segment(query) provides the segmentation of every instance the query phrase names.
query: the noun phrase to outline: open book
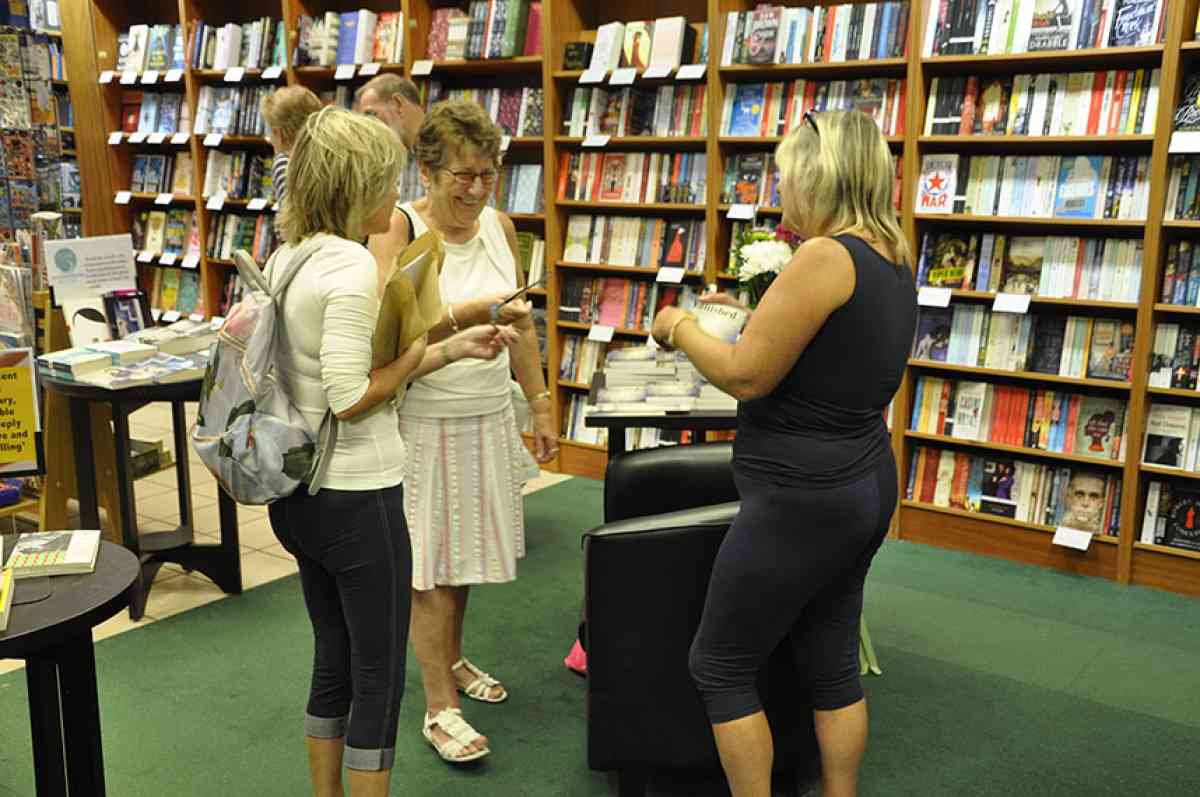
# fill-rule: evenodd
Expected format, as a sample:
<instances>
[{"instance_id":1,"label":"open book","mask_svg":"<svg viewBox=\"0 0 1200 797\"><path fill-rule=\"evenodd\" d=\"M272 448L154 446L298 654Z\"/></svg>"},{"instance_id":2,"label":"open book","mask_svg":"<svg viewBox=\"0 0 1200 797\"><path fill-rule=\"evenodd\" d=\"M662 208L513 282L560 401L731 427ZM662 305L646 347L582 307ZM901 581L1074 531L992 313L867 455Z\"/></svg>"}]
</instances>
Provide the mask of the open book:
<instances>
[{"instance_id":1,"label":"open book","mask_svg":"<svg viewBox=\"0 0 1200 797\"><path fill-rule=\"evenodd\" d=\"M430 330L440 320L443 310L439 286L439 276L444 254L441 240L435 232L428 231L409 244L394 260L393 267L383 290L377 323L372 342L373 353L372 368L379 368L394 360L415 341ZM398 399L403 396L403 387L397 394Z\"/></svg>"}]
</instances>

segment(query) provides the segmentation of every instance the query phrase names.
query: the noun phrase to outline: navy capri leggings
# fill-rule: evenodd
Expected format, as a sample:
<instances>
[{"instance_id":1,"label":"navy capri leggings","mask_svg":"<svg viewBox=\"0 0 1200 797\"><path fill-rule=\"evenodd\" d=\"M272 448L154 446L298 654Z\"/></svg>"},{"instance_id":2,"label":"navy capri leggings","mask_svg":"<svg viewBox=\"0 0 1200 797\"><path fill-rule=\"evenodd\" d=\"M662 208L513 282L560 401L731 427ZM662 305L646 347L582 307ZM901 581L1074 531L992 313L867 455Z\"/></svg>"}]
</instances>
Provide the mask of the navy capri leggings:
<instances>
[{"instance_id":1,"label":"navy capri leggings","mask_svg":"<svg viewBox=\"0 0 1200 797\"><path fill-rule=\"evenodd\" d=\"M701 621L690 651L689 666L712 723L729 722L762 710L755 679L769 655L788 636L800 671L807 673L812 706L820 711L847 707L863 697L859 674L858 652L864 581L871 562L886 535L897 497L896 465L889 451L867 475L849 484L834 486L782 486L735 474L742 505L718 552Z\"/></svg>"}]
</instances>

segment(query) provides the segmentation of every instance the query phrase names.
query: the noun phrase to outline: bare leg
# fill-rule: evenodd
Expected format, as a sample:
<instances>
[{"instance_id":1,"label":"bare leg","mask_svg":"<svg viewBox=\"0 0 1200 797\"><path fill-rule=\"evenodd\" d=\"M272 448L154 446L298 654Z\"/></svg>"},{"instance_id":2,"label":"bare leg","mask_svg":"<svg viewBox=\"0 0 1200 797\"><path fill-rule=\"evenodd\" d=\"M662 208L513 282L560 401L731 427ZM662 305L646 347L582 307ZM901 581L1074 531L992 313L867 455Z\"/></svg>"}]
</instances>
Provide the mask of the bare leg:
<instances>
[{"instance_id":1,"label":"bare leg","mask_svg":"<svg viewBox=\"0 0 1200 797\"><path fill-rule=\"evenodd\" d=\"M462 644L465 613L469 598L470 586L447 588L453 591L454 611L452 633L450 641L449 662L452 664L462 658Z\"/></svg>"},{"instance_id":2,"label":"bare leg","mask_svg":"<svg viewBox=\"0 0 1200 797\"><path fill-rule=\"evenodd\" d=\"M315 797L343 797L342 768L344 745L344 737L329 739L306 736L308 759Z\"/></svg>"},{"instance_id":3,"label":"bare leg","mask_svg":"<svg viewBox=\"0 0 1200 797\"><path fill-rule=\"evenodd\" d=\"M459 701L450 667L457 658L451 658L456 608L455 597L456 587L436 587L425 591L413 590L410 638L422 672L427 714L433 715L445 708L459 708ZM435 740L440 744L448 740L448 736L435 726L433 732ZM470 745L468 749L482 749L488 746L486 737Z\"/></svg>"},{"instance_id":4,"label":"bare leg","mask_svg":"<svg viewBox=\"0 0 1200 797\"><path fill-rule=\"evenodd\" d=\"M822 769L822 794L826 797L854 797L857 793L857 782L859 766L865 751L868 733L868 714L865 698L844 708L830 711L813 711L816 733L821 753Z\"/></svg>"},{"instance_id":5,"label":"bare leg","mask_svg":"<svg viewBox=\"0 0 1200 797\"><path fill-rule=\"evenodd\" d=\"M733 797L771 797L771 772L773 760L773 742L769 726L764 713L760 711L752 715L712 726L722 765L732 793Z\"/></svg>"},{"instance_id":6,"label":"bare leg","mask_svg":"<svg viewBox=\"0 0 1200 797\"><path fill-rule=\"evenodd\" d=\"M388 797L391 770L367 771L347 769L346 774L346 779L348 783L350 797Z\"/></svg>"}]
</instances>

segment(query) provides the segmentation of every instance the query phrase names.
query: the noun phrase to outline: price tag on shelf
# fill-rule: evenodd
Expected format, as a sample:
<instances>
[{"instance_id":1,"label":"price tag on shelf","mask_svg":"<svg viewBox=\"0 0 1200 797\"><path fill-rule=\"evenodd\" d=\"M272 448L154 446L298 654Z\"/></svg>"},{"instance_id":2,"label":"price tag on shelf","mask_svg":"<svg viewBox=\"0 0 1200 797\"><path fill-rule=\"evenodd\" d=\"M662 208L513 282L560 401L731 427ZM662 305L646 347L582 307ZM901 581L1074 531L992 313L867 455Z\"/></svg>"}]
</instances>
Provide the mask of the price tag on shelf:
<instances>
[{"instance_id":1,"label":"price tag on shelf","mask_svg":"<svg viewBox=\"0 0 1200 797\"><path fill-rule=\"evenodd\" d=\"M918 304L921 306L944 308L949 306L952 292L950 288L926 286L919 288L918 297Z\"/></svg>"},{"instance_id":2,"label":"price tag on shelf","mask_svg":"<svg viewBox=\"0 0 1200 797\"><path fill-rule=\"evenodd\" d=\"M614 70L611 74L609 80L609 85L632 85L636 79L637 75L637 70L633 67L627 67Z\"/></svg>"},{"instance_id":3,"label":"price tag on shelf","mask_svg":"<svg viewBox=\"0 0 1200 797\"><path fill-rule=\"evenodd\" d=\"M506 152L509 148L511 144L512 136L508 135L503 135L501 138L500 148L501 152Z\"/></svg>"},{"instance_id":4,"label":"price tag on shelf","mask_svg":"<svg viewBox=\"0 0 1200 797\"><path fill-rule=\"evenodd\" d=\"M665 78L669 76L671 72L671 67L659 65L652 65L647 68L643 74L643 79L652 79Z\"/></svg>"},{"instance_id":5,"label":"price tag on shelf","mask_svg":"<svg viewBox=\"0 0 1200 797\"><path fill-rule=\"evenodd\" d=\"M167 133L157 132L149 135L147 139L148 143L156 145L162 144L166 141Z\"/></svg>"},{"instance_id":6,"label":"price tag on shelf","mask_svg":"<svg viewBox=\"0 0 1200 797\"><path fill-rule=\"evenodd\" d=\"M690 64L679 67L676 73L677 80L691 80L700 79L704 77L708 66L704 64Z\"/></svg>"},{"instance_id":7,"label":"price tag on shelf","mask_svg":"<svg viewBox=\"0 0 1200 797\"><path fill-rule=\"evenodd\" d=\"M203 145L206 147L218 147L221 145L223 138L223 134L217 133L207 133L203 140Z\"/></svg>"},{"instance_id":8,"label":"price tag on shelf","mask_svg":"<svg viewBox=\"0 0 1200 797\"><path fill-rule=\"evenodd\" d=\"M336 80L351 80L355 75L356 69L354 64L341 64L336 67L334 78Z\"/></svg>"},{"instance_id":9,"label":"price tag on shelf","mask_svg":"<svg viewBox=\"0 0 1200 797\"><path fill-rule=\"evenodd\" d=\"M992 310L994 312L1002 312L1023 314L1027 313L1030 305L1031 294L998 293L994 300Z\"/></svg>"},{"instance_id":10,"label":"price tag on shelf","mask_svg":"<svg viewBox=\"0 0 1200 797\"><path fill-rule=\"evenodd\" d=\"M413 61L411 74L414 76L426 76L432 73L434 64L433 60L427 59L422 59Z\"/></svg>"},{"instance_id":11,"label":"price tag on shelf","mask_svg":"<svg viewBox=\"0 0 1200 797\"><path fill-rule=\"evenodd\" d=\"M120 131L111 132L108 138L108 144L113 145L117 145L121 143L123 138L123 133Z\"/></svg>"},{"instance_id":12,"label":"price tag on shelf","mask_svg":"<svg viewBox=\"0 0 1200 797\"><path fill-rule=\"evenodd\" d=\"M1195 153L1200 152L1200 131L1174 131L1171 136L1168 150L1169 154L1176 154Z\"/></svg>"},{"instance_id":13,"label":"price tag on shelf","mask_svg":"<svg viewBox=\"0 0 1200 797\"><path fill-rule=\"evenodd\" d=\"M183 258L180 264L183 268L190 269L197 269L199 262L199 256L195 254L189 254Z\"/></svg>"},{"instance_id":14,"label":"price tag on shelf","mask_svg":"<svg viewBox=\"0 0 1200 797\"><path fill-rule=\"evenodd\" d=\"M181 319L181 313L176 310L170 310L162 313L161 320L165 323L173 323Z\"/></svg>"},{"instance_id":15,"label":"price tag on shelf","mask_svg":"<svg viewBox=\"0 0 1200 797\"><path fill-rule=\"evenodd\" d=\"M1084 551L1087 551L1093 538L1093 533L1064 526L1058 526L1052 540L1052 544Z\"/></svg>"},{"instance_id":16,"label":"price tag on shelf","mask_svg":"<svg viewBox=\"0 0 1200 797\"><path fill-rule=\"evenodd\" d=\"M165 73L164 82L169 83L181 82L183 75L183 70L180 68L172 68Z\"/></svg>"},{"instance_id":17,"label":"price tag on shelf","mask_svg":"<svg viewBox=\"0 0 1200 797\"><path fill-rule=\"evenodd\" d=\"M173 266L176 262L178 256L174 253L163 253L159 259L159 264L165 266Z\"/></svg>"},{"instance_id":18,"label":"price tag on shelf","mask_svg":"<svg viewBox=\"0 0 1200 797\"><path fill-rule=\"evenodd\" d=\"M589 330L588 340L600 342L611 342L615 331L614 327L602 325L592 325Z\"/></svg>"},{"instance_id":19,"label":"price tag on shelf","mask_svg":"<svg viewBox=\"0 0 1200 797\"><path fill-rule=\"evenodd\" d=\"M658 271L656 281L660 283L668 283L677 284L682 282L685 271L683 267L661 267Z\"/></svg>"},{"instance_id":20,"label":"price tag on shelf","mask_svg":"<svg viewBox=\"0 0 1200 797\"><path fill-rule=\"evenodd\" d=\"M218 331L225 322L225 318L221 316L214 316L210 321L210 328L214 331Z\"/></svg>"},{"instance_id":21,"label":"price tag on shelf","mask_svg":"<svg viewBox=\"0 0 1200 797\"><path fill-rule=\"evenodd\" d=\"M132 199L132 195L130 191L120 191L116 193L114 200L115 204L122 205L128 205Z\"/></svg>"},{"instance_id":22,"label":"price tag on shelf","mask_svg":"<svg viewBox=\"0 0 1200 797\"><path fill-rule=\"evenodd\" d=\"M112 70L104 70L99 74L99 78L98 80L100 84L110 84L116 75L116 73Z\"/></svg>"},{"instance_id":23,"label":"price tag on shelf","mask_svg":"<svg viewBox=\"0 0 1200 797\"><path fill-rule=\"evenodd\" d=\"M209 197L206 203L206 209L216 211L222 210L224 206L226 196L224 192L220 192Z\"/></svg>"},{"instance_id":24,"label":"price tag on shelf","mask_svg":"<svg viewBox=\"0 0 1200 797\"><path fill-rule=\"evenodd\" d=\"M171 143L176 145L187 144L189 139L190 134L186 132L177 132L171 136Z\"/></svg>"},{"instance_id":25,"label":"price tag on shelf","mask_svg":"<svg viewBox=\"0 0 1200 797\"><path fill-rule=\"evenodd\" d=\"M199 323L204 321L204 317L203 314L197 313L193 313L188 316L188 320Z\"/></svg>"},{"instance_id":26,"label":"price tag on shelf","mask_svg":"<svg viewBox=\"0 0 1200 797\"><path fill-rule=\"evenodd\" d=\"M169 205L173 201L174 197L172 193L159 193L155 199L155 205Z\"/></svg>"},{"instance_id":27,"label":"price tag on shelf","mask_svg":"<svg viewBox=\"0 0 1200 797\"><path fill-rule=\"evenodd\" d=\"M139 144L147 140L148 134L144 132L134 132L129 134L129 142L133 144Z\"/></svg>"},{"instance_id":28,"label":"price tag on shelf","mask_svg":"<svg viewBox=\"0 0 1200 797\"><path fill-rule=\"evenodd\" d=\"M282 67L277 65L274 66L270 66L264 69L262 73L262 78L265 80L275 80L282 76Z\"/></svg>"},{"instance_id":29,"label":"price tag on shelf","mask_svg":"<svg viewBox=\"0 0 1200 797\"><path fill-rule=\"evenodd\" d=\"M158 308L151 308L151 312L153 320L157 323L161 318L163 314L162 310Z\"/></svg>"},{"instance_id":30,"label":"price tag on shelf","mask_svg":"<svg viewBox=\"0 0 1200 797\"><path fill-rule=\"evenodd\" d=\"M256 198L250 199L247 204L247 209L251 211L261 211L267 207L267 198Z\"/></svg>"},{"instance_id":31,"label":"price tag on shelf","mask_svg":"<svg viewBox=\"0 0 1200 797\"><path fill-rule=\"evenodd\" d=\"M147 85L152 85L157 83L160 75L158 70L148 70L141 75L141 83Z\"/></svg>"},{"instance_id":32,"label":"price tag on shelf","mask_svg":"<svg viewBox=\"0 0 1200 797\"><path fill-rule=\"evenodd\" d=\"M155 258L155 253L148 251L140 251L136 259L138 263L144 263L142 264L152 263Z\"/></svg>"},{"instance_id":33,"label":"price tag on shelf","mask_svg":"<svg viewBox=\"0 0 1200 797\"><path fill-rule=\"evenodd\" d=\"M741 203L731 205L727 213L727 218L731 220L742 220L753 221L756 214L756 205Z\"/></svg>"},{"instance_id":34,"label":"price tag on shelf","mask_svg":"<svg viewBox=\"0 0 1200 797\"><path fill-rule=\"evenodd\" d=\"M224 81L230 83L236 83L241 82L245 74L245 69L241 66L234 66L226 69L223 77Z\"/></svg>"},{"instance_id":35,"label":"price tag on shelf","mask_svg":"<svg viewBox=\"0 0 1200 797\"><path fill-rule=\"evenodd\" d=\"M370 77L368 76L373 76L379 73L381 68L381 64L377 62L374 62L361 65L358 71L359 76Z\"/></svg>"},{"instance_id":36,"label":"price tag on shelf","mask_svg":"<svg viewBox=\"0 0 1200 797\"><path fill-rule=\"evenodd\" d=\"M126 70L121 73L120 84L125 85L132 85L137 83L139 75L135 70Z\"/></svg>"},{"instance_id":37,"label":"price tag on shelf","mask_svg":"<svg viewBox=\"0 0 1200 797\"><path fill-rule=\"evenodd\" d=\"M582 73L579 79L579 84L598 84L603 82L607 70L603 68L590 68Z\"/></svg>"},{"instance_id":38,"label":"price tag on shelf","mask_svg":"<svg viewBox=\"0 0 1200 797\"><path fill-rule=\"evenodd\" d=\"M593 134L586 137L582 142L582 146L586 148L602 148L607 146L611 137L609 134Z\"/></svg>"}]
</instances>

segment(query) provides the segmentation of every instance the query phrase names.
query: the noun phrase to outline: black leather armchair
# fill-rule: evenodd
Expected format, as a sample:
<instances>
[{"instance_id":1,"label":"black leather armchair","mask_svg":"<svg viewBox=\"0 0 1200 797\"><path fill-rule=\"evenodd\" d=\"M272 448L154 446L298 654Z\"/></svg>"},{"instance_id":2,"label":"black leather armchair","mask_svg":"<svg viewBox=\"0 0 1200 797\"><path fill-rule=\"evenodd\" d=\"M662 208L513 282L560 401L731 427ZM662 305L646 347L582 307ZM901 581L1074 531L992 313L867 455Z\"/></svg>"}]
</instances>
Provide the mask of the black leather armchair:
<instances>
[{"instance_id":1,"label":"black leather armchair","mask_svg":"<svg viewBox=\"0 0 1200 797\"><path fill-rule=\"evenodd\" d=\"M726 443L663 448L627 453L610 461L605 484L605 524L584 535L586 644L588 656L588 758L591 769L618 771L621 797L644 794L649 774L656 770L721 771L707 715L688 671L688 652L702 612L715 554L739 507L730 464L731 445ZM772 656L760 676L759 687L774 737L776 768L790 784L812 782L819 766L810 708L786 642Z\"/></svg>"}]
</instances>

